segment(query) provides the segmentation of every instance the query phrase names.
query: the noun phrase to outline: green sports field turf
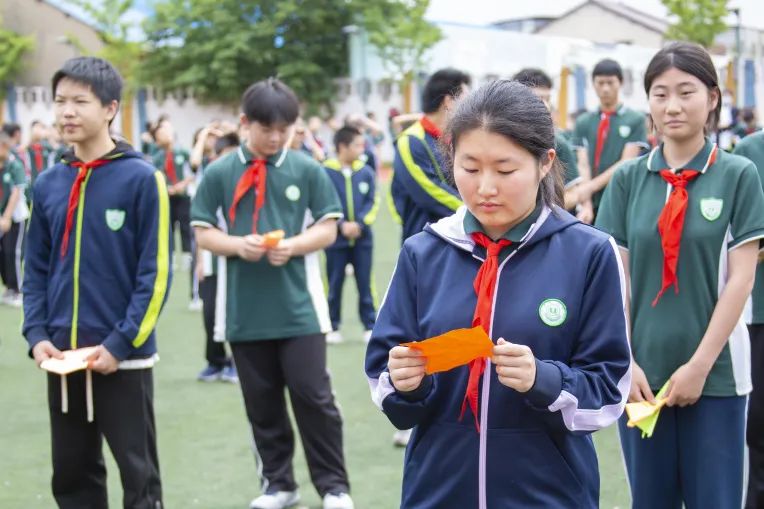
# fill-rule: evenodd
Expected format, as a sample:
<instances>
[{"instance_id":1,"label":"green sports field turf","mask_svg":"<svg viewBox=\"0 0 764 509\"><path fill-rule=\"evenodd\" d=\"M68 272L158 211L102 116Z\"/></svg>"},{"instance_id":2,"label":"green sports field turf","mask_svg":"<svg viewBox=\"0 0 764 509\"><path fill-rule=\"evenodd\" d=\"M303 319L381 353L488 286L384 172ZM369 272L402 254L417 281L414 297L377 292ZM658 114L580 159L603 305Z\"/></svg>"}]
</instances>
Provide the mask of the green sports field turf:
<instances>
[{"instance_id":1,"label":"green sports field turf","mask_svg":"<svg viewBox=\"0 0 764 509\"><path fill-rule=\"evenodd\" d=\"M161 361L155 369L155 399L160 457L165 503L167 508L243 509L259 491L249 431L238 387L221 383L205 384L194 381L196 374L204 367L203 348L204 341L201 313L187 311L189 282L187 274L176 274L170 297L159 324L158 333ZM26 346L20 334L21 311L0 306L0 509L31 509L55 507L50 491L50 451L44 376L26 356ZM346 283L344 309L346 343L330 347L329 358L334 387L345 421L345 452L357 509L390 509L398 506L403 452L391 446L393 428L371 402L363 370L364 346L357 317L355 288L350 279ZM602 508L628 507L629 499L616 432L612 427L595 434L600 463ZM375 275L378 288L383 293L394 265L399 243L399 233L384 205L376 226ZM320 508L320 501L310 483L301 449L298 445L294 464L305 507ZM111 507L119 507L121 494L116 466L106 451ZM523 460L507 455L506 462Z\"/></svg>"}]
</instances>

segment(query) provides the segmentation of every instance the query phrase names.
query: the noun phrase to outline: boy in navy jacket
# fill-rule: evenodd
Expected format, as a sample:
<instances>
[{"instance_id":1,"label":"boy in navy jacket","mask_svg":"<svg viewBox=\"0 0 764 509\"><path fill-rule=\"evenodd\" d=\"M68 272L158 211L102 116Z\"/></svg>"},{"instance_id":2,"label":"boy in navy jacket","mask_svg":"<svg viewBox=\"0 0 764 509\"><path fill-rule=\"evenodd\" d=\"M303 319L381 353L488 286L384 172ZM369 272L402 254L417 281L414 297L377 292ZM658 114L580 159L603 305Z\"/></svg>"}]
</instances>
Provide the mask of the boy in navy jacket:
<instances>
[{"instance_id":1,"label":"boy in navy jacket","mask_svg":"<svg viewBox=\"0 0 764 509\"><path fill-rule=\"evenodd\" d=\"M24 308L23 332L35 362L62 357L62 351L91 346L97 348L89 358L89 369L62 377L48 374L48 395L51 424L53 464L52 490L57 503L62 508L107 507L106 476L101 448L105 437L118 465L124 493L124 506L156 509L162 503L153 408L152 366L157 358L154 330L170 284L170 261L169 206L164 177L127 144L110 138L109 127L118 110L122 85L120 74L106 61L90 57L70 59L53 77L52 84L57 122L62 126L64 140L73 146L61 162L39 176L33 188L34 209L29 227L23 288Z\"/></svg>"},{"instance_id":2,"label":"boy in navy jacket","mask_svg":"<svg viewBox=\"0 0 764 509\"><path fill-rule=\"evenodd\" d=\"M339 332L342 293L345 277L345 268L349 263L353 266L359 297L359 316L366 332L364 338L367 342L375 321L375 307L373 294L372 267L373 237L371 227L376 218L378 210L378 201L375 191L375 171L359 159L364 150L364 136L357 128L346 126L338 130L334 137L337 159L330 159L324 162L325 169L335 187L343 205L344 220L338 221L338 234L336 242L326 249L327 269L329 284L329 293L328 300L333 332L327 335L327 342L342 342L342 337Z\"/></svg>"}]
</instances>

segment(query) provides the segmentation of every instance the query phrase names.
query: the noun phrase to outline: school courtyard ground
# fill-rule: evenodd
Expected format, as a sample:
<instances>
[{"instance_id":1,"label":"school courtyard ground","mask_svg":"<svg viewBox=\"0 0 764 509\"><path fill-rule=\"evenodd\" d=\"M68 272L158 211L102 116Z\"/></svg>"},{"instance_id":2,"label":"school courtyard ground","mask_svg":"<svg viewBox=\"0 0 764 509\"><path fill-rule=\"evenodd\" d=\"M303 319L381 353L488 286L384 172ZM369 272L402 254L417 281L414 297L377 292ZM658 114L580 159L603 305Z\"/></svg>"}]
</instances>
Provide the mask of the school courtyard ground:
<instances>
[{"instance_id":1,"label":"school courtyard ground","mask_svg":"<svg viewBox=\"0 0 764 509\"><path fill-rule=\"evenodd\" d=\"M158 341L161 360L155 368L155 405L165 506L170 508L243 509L260 492L249 431L239 387L224 383L199 383L194 378L204 366L204 336L201 313L188 311L189 275L177 272L158 329ZM55 506L50 490L51 467L45 377L26 355L26 345L20 334L21 311L0 306L0 506L4 509L48 509ZM329 347L329 362L334 389L344 418L345 452L356 509L391 509L399 506L403 450L394 448L391 441L393 428L371 402L363 368L365 348L356 310L356 294L353 279L346 281L343 311L345 343ZM595 434L601 477L601 508L628 508L630 501L616 429L611 427ZM375 226L375 281L382 297L395 263L399 244L399 232L382 200L379 218ZM301 447L298 443L294 464L303 502L301 509L319 509L320 501L310 482ZM116 466L104 444L108 472L110 507L121 507L121 490ZM506 462L523 461L508 454Z\"/></svg>"}]
</instances>

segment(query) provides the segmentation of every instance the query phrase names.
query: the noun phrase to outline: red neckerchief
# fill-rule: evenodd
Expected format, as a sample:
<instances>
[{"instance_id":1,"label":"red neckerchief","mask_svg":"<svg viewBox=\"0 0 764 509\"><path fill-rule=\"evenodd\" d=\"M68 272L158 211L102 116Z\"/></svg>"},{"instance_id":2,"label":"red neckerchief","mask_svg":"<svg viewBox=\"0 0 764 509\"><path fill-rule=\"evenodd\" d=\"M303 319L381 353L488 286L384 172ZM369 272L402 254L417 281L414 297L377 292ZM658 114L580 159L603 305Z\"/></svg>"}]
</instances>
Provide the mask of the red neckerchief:
<instances>
[{"instance_id":1,"label":"red neckerchief","mask_svg":"<svg viewBox=\"0 0 764 509\"><path fill-rule=\"evenodd\" d=\"M164 166L166 175L167 175L169 180L172 185L177 184L178 180L176 172L174 157L174 152L171 150L166 150L165 154L165 162Z\"/></svg>"},{"instance_id":2,"label":"red neckerchief","mask_svg":"<svg viewBox=\"0 0 764 509\"><path fill-rule=\"evenodd\" d=\"M425 132L431 135L434 139L438 140L442 134L441 130L430 120L425 116L423 116L420 121L421 124Z\"/></svg>"},{"instance_id":3,"label":"red neckerchief","mask_svg":"<svg viewBox=\"0 0 764 509\"><path fill-rule=\"evenodd\" d=\"M664 256L661 288L651 305L655 306L668 288L673 285L677 294L679 293L677 273L677 265L679 257L681 239L688 202L688 193L686 188L689 183L699 176L701 172L694 170L684 170L677 174L673 173L670 169L663 169L659 173L662 178L674 188L658 219L658 231L661 238L661 244ZM710 156L708 166L714 165L717 155L717 149L715 145Z\"/></svg>"},{"instance_id":4,"label":"red neckerchief","mask_svg":"<svg viewBox=\"0 0 764 509\"><path fill-rule=\"evenodd\" d=\"M34 154L35 170L38 173L44 170L43 150L43 146L39 143L35 143L30 146Z\"/></svg>"},{"instance_id":5,"label":"red neckerchief","mask_svg":"<svg viewBox=\"0 0 764 509\"><path fill-rule=\"evenodd\" d=\"M594 171L598 174L600 170L600 162L601 156L608 134L610 127L610 120L615 111L606 111L602 110L600 114L600 119L598 127L594 158Z\"/></svg>"},{"instance_id":6,"label":"red neckerchief","mask_svg":"<svg viewBox=\"0 0 764 509\"><path fill-rule=\"evenodd\" d=\"M235 189L233 201L229 209L229 216L232 229L234 224L236 215L236 207L246 193L251 189L255 189L255 203L252 228L253 233L257 234L257 224L260 211L264 204L266 193L266 183L267 167L266 160L260 159L254 161L249 168L247 168L238 181Z\"/></svg>"},{"instance_id":7,"label":"red neckerchief","mask_svg":"<svg viewBox=\"0 0 764 509\"><path fill-rule=\"evenodd\" d=\"M470 235L475 242L486 249L486 258L479 270L473 284L477 297L477 302L473 317L472 327L481 326L489 335L492 315L492 308L499 263L498 258L499 254L504 247L511 245L511 241L502 238L497 242L492 241L488 236L480 232L475 232ZM473 414L478 433L480 429L478 410L478 389L479 381L485 369L486 363L485 358L481 357L470 362L468 383L461 409L460 420L462 419L468 405Z\"/></svg>"},{"instance_id":8,"label":"red neckerchief","mask_svg":"<svg viewBox=\"0 0 764 509\"><path fill-rule=\"evenodd\" d=\"M78 205L80 196L81 188L84 182L92 170L111 162L111 160L103 159L99 159L86 163L79 161L71 163L71 166L79 169L77 175L70 191L68 202L65 227L61 244L61 249L60 253L61 259L65 257L67 252L70 234L73 221L74 213Z\"/></svg>"}]
</instances>

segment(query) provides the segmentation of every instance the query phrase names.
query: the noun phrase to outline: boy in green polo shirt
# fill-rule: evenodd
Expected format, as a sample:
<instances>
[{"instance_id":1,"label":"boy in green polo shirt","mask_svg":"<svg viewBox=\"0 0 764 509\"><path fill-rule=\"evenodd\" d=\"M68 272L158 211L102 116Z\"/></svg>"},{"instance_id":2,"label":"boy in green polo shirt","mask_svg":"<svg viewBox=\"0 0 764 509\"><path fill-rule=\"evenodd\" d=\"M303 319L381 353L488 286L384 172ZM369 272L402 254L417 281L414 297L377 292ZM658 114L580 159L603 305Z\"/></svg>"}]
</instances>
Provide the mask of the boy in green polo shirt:
<instances>
[{"instance_id":1,"label":"boy in green polo shirt","mask_svg":"<svg viewBox=\"0 0 764 509\"><path fill-rule=\"evenodd\" d=\"M23 221L14 221L14 213L18 203L22 198L26 180L23 167L20 161L11 154L13 140L4 132L0 132L0 277L6 289L2 297L2 303L17 307L21 307L21 297L19 291L19 284L21 260L21 249L24 231Z\"/></svg>"},{"instance_id":2,"label":"boy in green polo shirt","mask_svg":"<svg viewBox=\"0 0 764 509\"><path fill-rule=\"evenodd\" d=\"M623 162L638 156L642 147L646 145L647 140L644 115L620 104L619 94L623 79L623 73L620 65L615 60L605 59L596 64L592 73L592 82L600 103L597 111L584 113L577 118L573 134L572 143L577 147L579 167L582 181L577 190L583 207L578 218L588 223L592 223L597 212L603 193L617 167Z\"/></svg>"},{"instance_id":3,"label":"boy in green polo shirt","mask_svg":"<svg viewBox=\"0 0 764 509\"><path fill-rule=\"evenodd\" d=\"M751 373L753 389L749 396L747 424L747 443L749 450L749 477L746 508L751 509L764 506L764 432L764 362L764 263L764 259L760 250L756 274L756 282L751 295L752 299L751 313L748 317L751 346ZM745 137L735 148L734 153L746 157L756 165L761 182L764 182L764 130Z\"/></svg>"},{"instance_id":4,"label":"boy in green polo shirt","mask_svg":"<svg viewBox=\"0 0 764 509\"><path fill-rule=\"evenodd\" d=\"M277 79L270 78L253 84L243 95L241 122L248 130L239 149L213 162L207 169L194 198L191 215L200 247L227 258L225 278L217 282L225 288L225 334L226 340L230 342L262 471L262 495L251 502L252 509L283 509L300 501L292 468L294 437L286 407L284 388L288 388L294 414L301 436L312 480L323 501L323 509L349 509L353 507L343 455L342 423L326 368L326 334L331 328L317 252L334 243L342 208L329 178L317 163L301 153L284 148L299 111L299 102L293 91ZM265 234L278 230L284 231L284 239L271 247ZM217 210L223 210L227 233L217 228Z\"/></svg>"}]
</instances>

